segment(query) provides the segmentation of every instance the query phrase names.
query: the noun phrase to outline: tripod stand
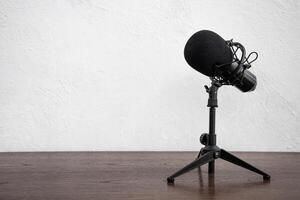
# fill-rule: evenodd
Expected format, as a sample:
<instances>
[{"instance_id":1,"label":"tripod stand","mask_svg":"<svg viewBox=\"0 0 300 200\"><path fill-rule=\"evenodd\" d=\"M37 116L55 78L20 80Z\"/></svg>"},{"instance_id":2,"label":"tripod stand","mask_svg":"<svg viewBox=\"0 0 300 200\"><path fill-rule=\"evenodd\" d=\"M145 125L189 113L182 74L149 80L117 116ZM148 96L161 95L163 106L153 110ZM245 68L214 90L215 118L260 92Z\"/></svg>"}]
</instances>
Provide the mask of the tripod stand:
<instances>
[{"instance_id":1,"label":"tripod stand","mask_svg":"<svg viewBox=\"0 0 300 200\"><path fill-rule=\"evenodd\" d=\"M212 79L211 87L205 86L207 94L209 94L208 105L210 111L209 116L209 133L202 134L200 138L200 142L205 146L200 151L196 159L192 162L181 169L166 179L169 184L173 184L175 178L191 170L201 166L208 163L208 172L211 176L215 171L215 160L219 158L227 161L262 175L264 180L267 181L271 178L268 174L260 170L248 163L233 155L225 150L220 148L216 145L215 122L216 111L216 107L218 107L217 94L218 90L222 85L218 80Z\"/></svg>"}]
</instances>

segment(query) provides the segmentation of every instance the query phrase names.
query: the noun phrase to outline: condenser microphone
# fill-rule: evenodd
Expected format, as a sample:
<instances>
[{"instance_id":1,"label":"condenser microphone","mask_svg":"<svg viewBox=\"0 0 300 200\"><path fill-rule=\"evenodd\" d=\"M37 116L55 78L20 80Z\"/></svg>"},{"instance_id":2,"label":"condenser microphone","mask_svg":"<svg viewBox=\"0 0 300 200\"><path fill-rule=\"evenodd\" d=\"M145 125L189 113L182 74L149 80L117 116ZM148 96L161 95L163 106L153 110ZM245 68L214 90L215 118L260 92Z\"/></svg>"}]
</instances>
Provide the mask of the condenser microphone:
<instances>
[{"instance_id":1,"label":"condenser microphone","mask_svg":"<svg viewBox=\"0 0 300 200\"><path fill-rule=\"evenodd\" d=\"M244 47L240 43L231 41L226 41L220 36L218 34L208 30L201 30L192 35L187 42L184 49L184 55L185 59L190 66L194 69L203 74L210 77L219 79L221 84L228 85L234 85L239 89L244 92L253 91L256 87L256 76L248 70L251 66L250 64L257 59L257 53L255 52L250 53L246 59L246 52ZM256 54L256 58L252 62L247 61L251 54ZM241 52L241 58L238 58L237 53L239 49Z\"/></svg>"}]
</instances>

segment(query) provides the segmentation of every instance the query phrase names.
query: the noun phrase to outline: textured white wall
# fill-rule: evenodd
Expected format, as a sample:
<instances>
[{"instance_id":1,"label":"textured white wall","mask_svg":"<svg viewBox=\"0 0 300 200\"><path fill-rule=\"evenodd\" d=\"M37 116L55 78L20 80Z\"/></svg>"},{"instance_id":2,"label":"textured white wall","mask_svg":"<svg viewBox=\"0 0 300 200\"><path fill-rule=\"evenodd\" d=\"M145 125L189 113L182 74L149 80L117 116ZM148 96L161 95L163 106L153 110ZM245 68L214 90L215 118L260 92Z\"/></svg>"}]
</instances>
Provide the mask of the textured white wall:
<instances>
[{"instance_id":1,"label":"textured white wall","mask_svg":"<svg viewBox=\"0 0 300 200\"><path fill-rule=\"evenodd\" d=\"M217 131L219 145L229 150L252 151L300 151L300 109L299 105L300 91L299 41L300 35L299 22L300 16L298 0L270 1L216 1L148 0L86 1L82 0L32 1L0 1L0 151L45 151L68 150L199 150L198 136L208 130L208 121L207 96L202 85L209 84L209 79L188 66L183 58L183 48L188 38L195 32L202 29L209 29L218 33L227 40L233 38L245 45L248 52L255 50L259 52L259 59L254 65L252 71L258 78L258 89L251 93L243 93L232 87L223 87L219 92L219 107L217 111Z\"/></svg>"}]
</instances>

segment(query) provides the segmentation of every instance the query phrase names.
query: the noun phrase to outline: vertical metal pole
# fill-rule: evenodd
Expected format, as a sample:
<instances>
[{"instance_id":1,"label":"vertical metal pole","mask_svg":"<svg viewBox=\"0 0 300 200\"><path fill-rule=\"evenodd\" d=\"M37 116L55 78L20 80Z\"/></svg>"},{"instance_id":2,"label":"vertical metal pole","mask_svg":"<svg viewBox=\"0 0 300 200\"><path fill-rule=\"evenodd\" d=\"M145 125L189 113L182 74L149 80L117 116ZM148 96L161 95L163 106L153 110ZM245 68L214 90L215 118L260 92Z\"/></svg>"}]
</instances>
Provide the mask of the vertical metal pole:
<instances>
[{"instance_id":1,"label":"vertical metal pole","mask_svg":"<svg viewBox=\"0 0 300 200\"><path fill-rule=\"evenodd\" d=\"M217 94L218 89L219 85L218 87L213 81L212 84L210 88L207 88L207 92L209 93L208 106L210 111L209 112L209 127L208 146L212 147L212 148L216 146L215 124L216 120L216 107L218 107ZM210 161L208 165L208 173L210 174L214 174L215 168L215 163L214 161Z\"/></svg>"},{"instance_id":2,"label":"vertical metal pole","mask_svg":"<svg viewBox=\"0 0 300 200\"><path fill-rule=\"evenodd\" d=\"M209 138L208 145L215 146L216 144L215 126L216 120L216 108L214 107L210 107L209 125Z\"/></svg>"},{"instance_id":3,"label":"vertical metal pole","mask_svg":"<svg viewBox=\"0 0 300 200\"><path fill-rule=\"evenodd\" d=\"M210 107L209 120L209 136L208 145L211 146L215 146L216 144L215 126L215 114L216 108L214 107ZM214 174L215 168L215 161L211 161L210 163L209 161L208 168L208 173L210 174Z\"/></svg>"}]
</instances>

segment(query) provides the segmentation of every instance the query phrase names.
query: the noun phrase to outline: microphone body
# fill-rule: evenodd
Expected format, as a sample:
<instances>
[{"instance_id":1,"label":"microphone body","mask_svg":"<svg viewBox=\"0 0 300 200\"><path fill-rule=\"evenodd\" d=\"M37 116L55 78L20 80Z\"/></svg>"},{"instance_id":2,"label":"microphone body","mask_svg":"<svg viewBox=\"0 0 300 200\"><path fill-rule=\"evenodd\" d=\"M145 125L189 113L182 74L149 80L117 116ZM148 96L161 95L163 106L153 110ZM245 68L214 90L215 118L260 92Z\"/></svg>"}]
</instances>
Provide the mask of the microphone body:
<instances>
[{"instance_id":1,"label":"microphone body","mask_svg":"<svg viewBox=\"0 0 300 200\"><path fill-rule=\"evenodd\" d=\"M224 83L230 84L235 86L243 92L253 91L256 87L257 82L256 80L256 76L249 71L250 65L244 64L245 60L245 50L243 46L239 43L234 43L230 41L225 41L222 37L215 33L211 31L207 30L199 31L192 35L185 45L184 54L185 59L192 68L205 75L213 78L216 77L221 78ZM236 55L232 48L231 47L235 45L242 50L242 56L241 60L237 59Z\"/></svg>"}]
</instances>

